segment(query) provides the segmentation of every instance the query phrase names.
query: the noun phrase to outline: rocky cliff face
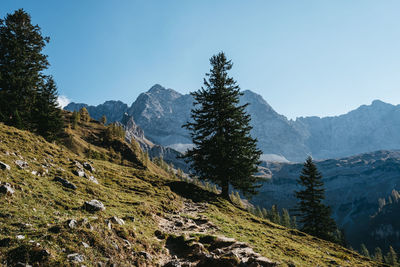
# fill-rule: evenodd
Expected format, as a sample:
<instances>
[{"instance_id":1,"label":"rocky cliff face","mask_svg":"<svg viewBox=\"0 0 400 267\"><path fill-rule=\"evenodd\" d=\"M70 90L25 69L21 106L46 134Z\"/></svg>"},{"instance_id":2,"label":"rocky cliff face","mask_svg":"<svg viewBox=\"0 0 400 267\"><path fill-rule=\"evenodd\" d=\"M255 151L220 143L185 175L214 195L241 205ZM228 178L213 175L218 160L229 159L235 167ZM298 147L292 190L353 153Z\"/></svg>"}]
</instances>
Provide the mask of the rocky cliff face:
<instances>
[{"instance_id":1,"label":"rocky cliff face","mask_svg":"<svg viewBox=\"0 0 400 267\"><path fill-rule=\"evenodd\" d=\"M333 159L316 162L318 168L322 174L326 190L326 203L332 207L334 217L339 225L345 229L346 236L351 244L356 247L360 246L360 240L365 240L365 236L369 235L368 228L369 217L375 214L378 209L378 199L391 194L392 190L400 188L400 151L377 151L377 152L362 154L355 156L333 160ZM298 179L302 168L302 164L295 164L263 162L262 165L265 176L270 177L263 184L259 194L252 201L254 204L270 208L272 204L277 204L281 208L285 208L292 209L296 204L295 191L300 189L296 180Z\"/></svg>"},{"instance_id":2,"label":"rocky cliff face","mask_svg":"<svg viewBox=\"0 0 400 267\"><path fill-rule=\"evenodd\" d=\"M301 118L297 119L295 123L304 125L304 130L303 135L306 137L305 144L311 150L312 154L315 158L329 158L346 156L383 149L396 149L400 148L400 112L400 106L396 106L376 100L370 105L364 105L346 114L339 116L322 118L316 117Z\"/></svg>"},{"instance_id":3,"label":"rocky cliff face","mask_svg":"<svg viewBox=\"0 0 400 267\"><path fill-rule=\"evenodd\" d=\"M137 123L144 131L148 138L155 143L165 146L181 143L184 144L190 144L191 140L187 131L181 127L189 118L193 100L190 95L182 95L171 89L166 89L159 85L154 85L149 91L139 95L137 99L128 110L128 114L132 115Z\"/></svg>"},{"instance_id":4,"label":"rocky cliff face","mask_svg":"<svg viewBox=\"0 0 400 267\"><path fill-rule=\"evenodd\" d=\"M382 149L400 149L400 119L400 106L396 106L376 100L370 105L364 105L346 114L340 116L320 118L316 117L302 117L293 121L278 113L259 95L247 89L241 99L241 104L250 103L247 109L252 118L251 123L253 127L252 135L257 138L260 149L266 154L274 154L296 162L302 162L308 154L317 159L335 158L353 155L359 153L370 152ZM189 133L181 127L185 123L190 119L190 111L193 106L193 99L189 94L183 95L171 89L167 89L159 85L154 85L149 91L142 93L130 107L119 101L108 101L96 107L83 104L70 103L65 109L70 110L77 110L85 106L93 118L100 119L102 115L106 115L109 122L120 121L125 112L133 116L138 126L143 129L147 138L156 144L178 148L187 148L191 143Z\"/></svg>"},{"instance_id":5,"label":"rocky cliff face","mask_svg":"<svg viewBox=\"0 0 400 267\"><path fill-rule=\"evenodd\" d=\"M150 158L156 158L154 157L162 158L168 163L173 165L175 168L179 168L186 172L189 172L188 166L183 159L180 159L181 153L171 148L158 145L153 143L145 137L144 132L135 122L132 116L125 113L124 114L120 123L121 123L125 130L125 139L130 143L133 139L138 142L142 149L144 151L148 152Z\"/></svg>"}]
</instances>

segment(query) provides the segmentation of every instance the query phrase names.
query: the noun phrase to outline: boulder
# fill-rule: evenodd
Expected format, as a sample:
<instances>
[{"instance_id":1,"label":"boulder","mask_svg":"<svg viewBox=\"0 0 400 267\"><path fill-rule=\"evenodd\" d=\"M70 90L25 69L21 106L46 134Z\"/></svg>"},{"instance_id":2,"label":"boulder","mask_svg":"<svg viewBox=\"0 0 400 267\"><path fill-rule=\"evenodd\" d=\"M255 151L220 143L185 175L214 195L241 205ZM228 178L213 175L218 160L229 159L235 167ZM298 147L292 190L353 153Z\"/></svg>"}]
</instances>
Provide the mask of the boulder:
<instances>
[{"instance_id":1,"label":"boulder","mask_svg":"<svg viewBox=\"0 0 400 267\"><path fill-rule=\"evenodd\" d=\"M0 193L3 194L10 196L14 194L15 191L14 190L9 183L3 183L5 184L0 184Z\"/></svg>"},{"instance_id":2,"label":"boulder","mask_svg":"<svg viewBox=\"0 0 400 267\"><path fill-rule=\"evenodd\" d=\"M81 169L78 168L78 169L73 170L73 174L77 175L75 176L84 177L85 176L85 172Z\"/></svg>"},{"instance_id":3,"label":"boulder","mask_svg":"<svg viewBox=\"0 0 400 267\"><path fill-rule=\"evenodd\" d=\"M77 227L77 221L73 219L69 219L71 220L67 220L67 227L71 229L73 229Z\"/></svg>"},{"instance_id":4,"label":"boulder","mask_svg":"<svg viewBox=\"0 0 400 267\"><path fill-rule=\"evenodd\" d=\"M115 224L123 225L125 224L124 220L119 218L115 216L114 216L110 218L110 221Z\"/></svg>"},{"instance_id":5,"label":"boulder","mask_svg":"<svg viewBox=\"0 0 400 267\"><path fill-rule=\"evenodd\" d=\"M10 166L6 164L5 163L0 161L0 169L5 170L10 170Z\"/></svg>"},{"instance_id":6,"label":"boulder","mask_svg":"<svg viewBox=\"0 0 400 267\"><path fill-rule=\"evenodd\" d=\"M18 168L23 169L27 168L29 166L27 162L22 160L16 160L15 163L18 167Z\"/></svg>"},{"instance_id":7,"label":"boulder","mask_svg":"<svg viewBox=\"0 0 400 267\"><path fill-rule=\"evenodd\" d=\"M95 200L87 201L85 202L83 208L84 206L84 209L90 212L95 212L105 210L105 207L103 203L99 201L94 199Z\"/></svg>"},{"instance_id":8,"label":"boulder","mask_svg":"<svg viewBox=\"0 0 400 267\"><path fill-rule=\"evenodd\" d=\"M60 182L64 187L69 188L73 190L75 190L77 188L74 184L63 178L56 176L53 180L53 181Z\"/></svg>"},{"instance_id":9,"label":"boulder","mask_svg":"<svg viewBox=\"0 0 400 267\"><path fill-rule=\"evenodd\" d=\"M23 235L17 235L16 238L17 240L21 240L25 239L25 236Z\"/></svg>"},{"instance_id":10,"label":"boulder","mask_svg":"<svg viewBox=\"0 0 400 267\"><path fill-rule=\"evenodd\" d=\"M95 170L95 169L90 163L86 162L85 162L83 163L83 167L87 170L91 172L94 172Z\"/></svg>"},{"instance_id":11,"label":"boulder","mask_svg":"<svg viewBox=\"0 0 400 267\"><path fill-rule=\"evenodd\" d=\"M75 262L83 262L85 259L84 255L78 254L79 253L75 253L67 255L67 259L70 261Z\"/></svg>"},{"instance_id":12,"label":"boulder","mask_svg":"<svg viewBox=\"0 0 400 267\"><path fill-rule=\"evenodd\" d=\"M92 175L89 175L85 173L85 178L86 178L90 181L96 184L99 184L98 180Z\"/></svg>"}]
</instances>

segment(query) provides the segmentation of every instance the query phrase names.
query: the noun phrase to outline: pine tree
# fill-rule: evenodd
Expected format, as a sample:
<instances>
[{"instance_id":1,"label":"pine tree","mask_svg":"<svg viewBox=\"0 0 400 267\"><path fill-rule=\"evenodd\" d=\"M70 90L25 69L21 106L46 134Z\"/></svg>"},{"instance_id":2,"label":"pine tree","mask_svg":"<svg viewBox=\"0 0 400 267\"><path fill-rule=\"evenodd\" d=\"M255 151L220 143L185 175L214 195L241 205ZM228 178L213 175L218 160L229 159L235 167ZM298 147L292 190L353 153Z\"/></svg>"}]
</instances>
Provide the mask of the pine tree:
<instances>
[{"instance_id":1,"label":"pine tree","mask_svg":"<svg viewBox=\"0 0 400 267\"><path fill-rule=\"evenodd\" d=\"M257 149L257 140L250 136L251 125L249 125L251 118L245 111L247 104L239 105L240 88L232 78L228 76L228 71L233 67L222 52L209 59L212 67L204 80L204 87L193 93L195 107L191 112L191 121L182 126L189 130L195 147L187 152L185 156L188 163L190 162L196 176L204 180L209 180L221 187L221 196L229 200L229 189L230 185L235 189L240 191L249 198L256 193L259 179L253 175L258 171L259 158L262 152Z\"/></svg>"},{"instance_id":2,"label":"pine tree","mask_svg":"<svg viewBox=\"0 0 400 267\"><path fill-rule=\"evenodd\" d=\"M291 228L291 221L289 213L287 209L282 209L282 218L281 222L282 226L284 226L288 228Z\"/></svg>"},{"instance_id":3,"label":"pine tree","mask_svg":"<svg viewBox=\"0 0 400 267\"><path fill-rule=\"evenodd\" d=\"M291 219L291 228L296 229L298 229L297 220L296 216L292 216Z\"/></svg>"},{"instance_id":4,"label":"pine tree","mask_svg":"<svg viewBox=\"0 0 400 267\"><path fill-rule=\"evenodd\" d=\"M106 116L104 114L101 118L100 122L104 125L106 124L107 120Z\"/></svg>"},{"instance_id":5,"label":"pine tree","mask_svg":"<svg viewBox=\"0 0 400 267\"><path fill-rule=\"evenodd\" d=\"M391 245L389 248L389 250L384 258L386 263L392 266L399 266L398 260L397 259L397 255L395 251Z\"/></svg>"},{"instance_id":6,"label":"pine tree","mask_svg":"<svg viewBox=\"0 0 400 267\"><path fill-rule=\"evenodd\" d=\"M89 122L90 120L90 116L88 110L84 107L79 110L80 118L83 122Z\"/></svg>"},{"instance_id":7,"label":"pine tree","mask_svg":"<svg viewBox=\"0 0 400 267\"><path fill-rule=\"evenodd\" d=\"M360 254L366 257L370 257L370 254L368 250L365 245L365 244L362 243L360 247Z\"/></svg>"},{"instance_id":8,"label":"pine tree","mask_svg":"<svg viewBox=\"0 0 400 267\"><path fill-rule=\"evenodd\" d=\"M272 205L271 209L269 213L269 218L273 223L280 224L281 222L280 214L279 213L278 209L276 205Z\"/></svg>"},{"instance_id":9,"label":"pine tree","mask_svg":"<svg viewBox=\"0 0 400 267\"><path fill-rule=\"evenodd\" d=\"M377 262L383 262L383 257L382 250L378 247L376 247L374 252L374 256L373 259Z\"/></svg>"},{"instance_id":10,"label":"pine tree","mask_svg":"<svg viewBox=\"0 0 400 267\"><path fill-rule=\"evenodd\" d=\"M325 197L325 192L323 185L322 177L313 161L311 157L308 157L304 165L302 172L298 181L301 186L305 187L303 190L295 192L295 194L299 201L295 210L299 217L299 221L301 225L301 230L307 233L320 238L331 241L335 241L333 234L337 227L335 222L331 217L331 212L330 208L324 205L322 201Z\"/></svg>"},{"instance_id":11,"label":"pine tree","mask_svg":"<svg viewBox=\"0 0 400 267\"><path fill-rule=\"evenodd\" d=\"M78 127L78 122L80 122L80 115L77 111L73 111L72 118L72 128L75 129L76 129L77 125Z\"/></svg>"},{"instance_id":12,"label":"pine tree","mask_svg":"<svg viewBox=\"0 0 400 267\"><path fill-rule=\"evenodd\" d=\"M21 8L12 14L8 14L4 20L0 19L0 120L9 125L24 129L30 130L41 134L48 139L54 139L62 129L61 117L61 113L56 111L57 90L51 76L44 75L44 71L48 68L49 64L47 57L42 51L50 39L41 35L41 28L37 25L32 25L30 15ZM48 109L51 114L47 115L43 111ZM44 120L55 120L46 122ZM44 130L47 125L49 128ZM45 114L45 117L39 117Z\"/></svg>"},{"instance_id":13,"label":"pine tree","mask_svg":"<svg viewBox=\"0 0 400 267\"><path fill-rule=\"evenodd\" d=\"M37 133L41 135L47 139L51 141L57 139L61 133L64 125L63 120L61 115L61 111L58 106L57 97L57 89L54 81L52 77L48 76L46 79L45 83L41 86L35 107L35 112L33 116L33 120L36 124L37 129Z\"/></svg>"}]
</instances>

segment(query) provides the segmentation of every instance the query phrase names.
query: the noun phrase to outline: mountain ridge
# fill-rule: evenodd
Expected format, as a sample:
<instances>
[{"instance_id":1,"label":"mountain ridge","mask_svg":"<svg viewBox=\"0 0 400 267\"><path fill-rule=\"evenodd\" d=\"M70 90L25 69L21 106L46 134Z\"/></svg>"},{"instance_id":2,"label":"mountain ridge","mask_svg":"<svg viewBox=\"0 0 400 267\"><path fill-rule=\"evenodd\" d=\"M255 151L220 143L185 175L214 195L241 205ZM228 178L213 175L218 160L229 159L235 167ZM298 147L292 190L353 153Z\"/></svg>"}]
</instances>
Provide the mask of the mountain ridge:
<instances>
[{"instance_id":1,"label":"mountain ridge","mask_svg":"<svg viewBox=\"0 0 400 267\"><path fill-rule=\"evenodd\" d=\"M289 119L275 111L262 96L249 90L244 90L240 104L250 103L246 110L252 117L251 124L253 128L251 134L258 139L260 149L266 154L275 154L295 162L302 162L309 154L318 159L337 158L365 152L369 152L381 149L400 149L400 139L396 134L400 129L400 105L393 105L376 99L369 105L363 105L342 115L325 117L299 117L295 120ZM134 117L135 122L144 130L146 137L154 143L165 146L178 147L186 147L191 144L190 136L186 129L180 127L190 119L190 111L193 106L193 98L188 94L182 94L172 89L166 89L157 83L146 92L140 94L130 107L120 101L115 109L111 108L106 109L104 105L92 106L87 107L90 114L95 118L104 112L110 122L121 117L118 112L125 112ZM64 109L73 111L86 104L69 103Z\"/></svg>"}]
</instances>

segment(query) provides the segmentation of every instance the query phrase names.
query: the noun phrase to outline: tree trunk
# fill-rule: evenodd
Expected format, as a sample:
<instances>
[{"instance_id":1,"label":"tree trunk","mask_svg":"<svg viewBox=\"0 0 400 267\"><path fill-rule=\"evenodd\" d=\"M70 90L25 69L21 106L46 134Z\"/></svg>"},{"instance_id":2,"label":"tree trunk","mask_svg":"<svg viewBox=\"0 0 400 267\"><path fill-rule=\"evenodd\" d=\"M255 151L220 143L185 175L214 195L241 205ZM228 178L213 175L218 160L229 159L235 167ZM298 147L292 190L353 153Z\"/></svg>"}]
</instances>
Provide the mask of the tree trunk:
<instances>
[{"instance_id":1,"label":"tree trunk","mask_svg":"<svg viewBox=\"0 0 400 267\"><path fill-rule=\"evenodd\" d=\"M230 200L229 193L229 183L227 182L223 182L223 184L221 186L221 197L223 197L225 199Z\"/></svg>"}]
</instances>

